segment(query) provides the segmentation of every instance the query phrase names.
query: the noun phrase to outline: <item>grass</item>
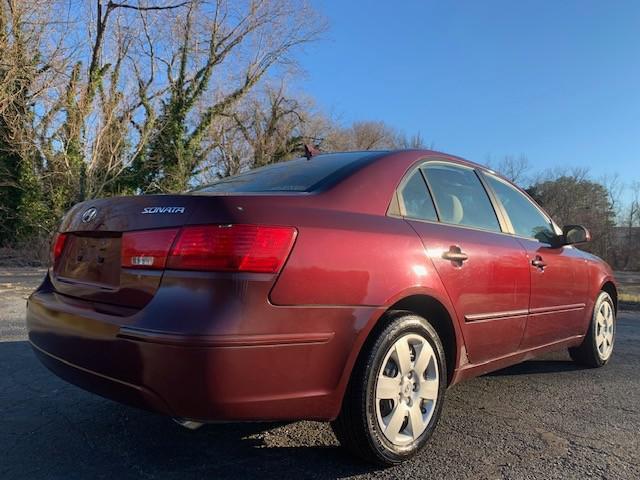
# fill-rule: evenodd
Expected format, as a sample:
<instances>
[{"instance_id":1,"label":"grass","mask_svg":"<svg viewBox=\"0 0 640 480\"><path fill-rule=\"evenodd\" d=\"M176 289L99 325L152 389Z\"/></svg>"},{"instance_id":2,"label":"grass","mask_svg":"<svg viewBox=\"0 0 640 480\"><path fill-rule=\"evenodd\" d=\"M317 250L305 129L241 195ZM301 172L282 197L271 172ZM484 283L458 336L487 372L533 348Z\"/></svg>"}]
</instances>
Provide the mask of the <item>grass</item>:
<instances>
[{"instance_id":1,"label":"grass","mask_svg":"<svg viewBox=\"0 0 640 480\"><path fill-rule=\"evenodd\" d=\"M615 272L615 275L618 282L619 293L618 298L622 308L640 309L640 272Z\"/></svg>"},{"instance_id":2,"label":"grass","mask_svg":"<svg viewBox=\"0 0 640 480\"><path fill-rule=\"evenodd\" d=\"M621 292L619 295L619 300L624 303L640 303L640 294L627 293Z\"/></svg>"}]
</instances>

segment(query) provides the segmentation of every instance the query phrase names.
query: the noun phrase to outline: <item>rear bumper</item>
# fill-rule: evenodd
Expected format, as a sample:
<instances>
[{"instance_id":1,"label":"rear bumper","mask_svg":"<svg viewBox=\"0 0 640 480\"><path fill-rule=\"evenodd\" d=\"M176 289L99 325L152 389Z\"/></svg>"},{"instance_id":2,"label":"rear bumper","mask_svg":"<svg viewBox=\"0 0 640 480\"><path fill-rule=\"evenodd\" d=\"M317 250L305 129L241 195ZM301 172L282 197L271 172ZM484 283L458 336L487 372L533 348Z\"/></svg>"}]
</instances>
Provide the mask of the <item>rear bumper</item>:
<instances>
[{"instance_id":1,"label":"rear bumper","mask_svg":"<svg viewBox=\"0 0 640 480\"><path fill-rule=\"evenodd\" d=\"M171 409L158 395L147 388L125 382L71 363L47 352L31 342L35 354L46 367L58 376L68 382L81 387L86 390L128 405L168 415L173 415Z\"/></svg>"},{"instance_id":2,"label":"rear bumper","mask_svg":"<svg viewBox=\"0 0 640 480\"><path fill-rule=\"evenodd\" d=\"M42 288L30 297L27 310L27 323L30 342L41 361L58 376L84 389L123 403L172 416L205 421L241 420L315 419L328 420L336 417L339 410L345 382L345 368L361 326L375 313L375 308L278 307L265 303L261 306L261 331L246 333L247 321L241 316L231 317L227 314L211 321L201 333L167 332L138 327L153 323L142 310L133 316L125 318L101 313L88 304L83 305ZM169 318L157 319L159 324L171 323Z\"/></svg>"}]
</instances>

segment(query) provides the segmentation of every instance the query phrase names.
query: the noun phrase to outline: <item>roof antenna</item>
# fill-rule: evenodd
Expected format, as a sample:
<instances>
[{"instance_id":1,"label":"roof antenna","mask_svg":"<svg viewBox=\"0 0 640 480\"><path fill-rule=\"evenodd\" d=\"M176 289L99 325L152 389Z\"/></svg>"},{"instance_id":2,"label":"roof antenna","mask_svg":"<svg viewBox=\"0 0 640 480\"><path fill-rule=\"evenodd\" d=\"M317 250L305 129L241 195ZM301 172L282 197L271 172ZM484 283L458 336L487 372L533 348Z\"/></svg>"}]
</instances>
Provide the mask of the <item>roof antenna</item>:
<instances>
[{"instance_id":1,"label":"roof antenna","mask_svg":"<svg viewBox=\"0 0 640 480\"><path fill-rule=\"evenodd\" d=\"M305 143L304 146L304 156L309 160L314 156L320 154L321 152L314 146L310 144Z\"/></svg>"}]
</instances>

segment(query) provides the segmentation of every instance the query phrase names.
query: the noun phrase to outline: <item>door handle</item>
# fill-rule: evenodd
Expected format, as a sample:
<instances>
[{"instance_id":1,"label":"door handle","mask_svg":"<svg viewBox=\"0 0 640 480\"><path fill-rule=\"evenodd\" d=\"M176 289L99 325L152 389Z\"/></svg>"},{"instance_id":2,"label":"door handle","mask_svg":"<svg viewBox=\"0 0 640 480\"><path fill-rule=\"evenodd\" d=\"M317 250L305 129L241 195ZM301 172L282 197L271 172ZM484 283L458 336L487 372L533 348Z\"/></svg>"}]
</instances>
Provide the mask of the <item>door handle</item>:
<instances>
[{"instance_id":1,"label":"door handle","mask_svg":"<svg viewBox=\"0 0 640 480\"><path fill-rule=\"evenodd\" d=\"M459 246L451 245L449 251L443 252L441 256L443 259L448 260L457 265L457 266L461 266L464 261L468 260L468 255L462 251Z\"/></svg>"},{"instance_id":2,"label":"door handle","mask_svg":"<svg viewBox=\"0 0 640 480\"><path fill-rule=\"evenodd\" d=\"M531 262L532 265L537 268L541 270L545 270L544 269L547 265L539 255L537 255Z\"/></svg>"}]
</instances>

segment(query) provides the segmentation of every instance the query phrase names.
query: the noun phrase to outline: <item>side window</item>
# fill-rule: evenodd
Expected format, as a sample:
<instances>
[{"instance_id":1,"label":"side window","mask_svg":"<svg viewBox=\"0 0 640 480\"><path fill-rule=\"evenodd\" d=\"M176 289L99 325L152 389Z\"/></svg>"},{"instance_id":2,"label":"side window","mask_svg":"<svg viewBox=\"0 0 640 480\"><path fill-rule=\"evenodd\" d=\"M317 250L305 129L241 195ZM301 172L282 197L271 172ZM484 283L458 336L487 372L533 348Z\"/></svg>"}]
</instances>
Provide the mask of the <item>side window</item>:
<instances>
[{"instance_id":1,"label":"side window","mask_svg":"<svg viewBox=\"0 0 640 480\"><path fill-rule=\"evenodd\" d=\"M479 228L494 231L501 231L497 217L488 196L475 172L469 168L440 164L427 164L423 168L436 204L441 222Z\"/></svg>"},{"instance_id":2,"label":"side window","mask_svg":"<svg viewBox=\"0 0 640 480\"><path fill-rule=\"evenodd\" d=\"M416 170L402 188L401 193L401 198L404 208L403 214L408 217L419 219L436 221L437 217L435 209L427 188L426 184L420 171Z\"/></svg>"},{"instance_id":3,"label":"side window","mask_svg":"<svg viewBox=\"0 0 640 480\"><path fill-rule=\"evenodd\" d=\"M535 207L529 199L514 187L491 175L485 175L491 188L492 188L505 209L516 234L522 236L536 239L545 243L549 243L556 235L553 227L549 220L545 217L539 209Z\"/></svg>"}]
</instances>

